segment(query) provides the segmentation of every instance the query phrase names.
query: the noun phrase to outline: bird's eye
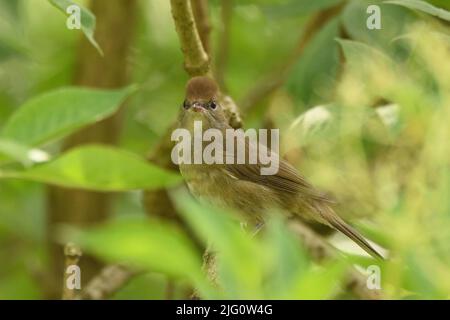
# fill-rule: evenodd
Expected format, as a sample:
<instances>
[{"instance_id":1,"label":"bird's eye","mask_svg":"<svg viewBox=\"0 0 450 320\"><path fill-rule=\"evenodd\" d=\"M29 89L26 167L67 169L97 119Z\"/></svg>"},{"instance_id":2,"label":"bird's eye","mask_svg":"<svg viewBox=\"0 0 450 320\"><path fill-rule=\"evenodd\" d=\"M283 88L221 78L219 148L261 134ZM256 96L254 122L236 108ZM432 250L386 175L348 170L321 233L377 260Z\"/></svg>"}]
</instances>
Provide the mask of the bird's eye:
<instances>
[{"instance_id":1,"label":"bird's eye","mask_svg":"<svg viewBox=\"0 0 450 320\"><path fill-rule=\"evenodd\" d=\"M183 108L185 109L189 109L190 106L187 100L186 99L183 103Z\"/></svg>"},{"instance_id":2,"label":"bird's eye","mask_svg":"<svg viewBox=\"0 0 450 320\"><path fill-rule=\"evenodd\" d=\"M209 105L209 107L213 110L215 110L217 107L217 103L215 101L211 101Z\"/></svg>"}]
</instances>

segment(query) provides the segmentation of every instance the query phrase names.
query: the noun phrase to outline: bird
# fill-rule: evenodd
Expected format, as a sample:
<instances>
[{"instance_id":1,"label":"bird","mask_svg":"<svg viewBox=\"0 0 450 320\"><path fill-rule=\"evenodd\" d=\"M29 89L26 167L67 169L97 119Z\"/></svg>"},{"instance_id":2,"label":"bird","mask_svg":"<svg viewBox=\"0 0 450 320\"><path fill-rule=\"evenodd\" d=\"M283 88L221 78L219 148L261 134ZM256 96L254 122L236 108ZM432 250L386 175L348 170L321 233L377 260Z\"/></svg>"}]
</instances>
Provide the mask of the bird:
<instances>
[{"instance_id":1,"label":"bird","mask_svg":"<svg viewBox=\"0 0 450 320\"><path fill-rule=\"evenodd\" d=\"M191 193L198 199L223 207L231 208L243 213L248 221L257 225L263 225L266 218L266 213L272 209L280 209L287 217L307 221L323 224L340 232L352 240L374 258L383 259L382 255L354 228L347 223L337 214L333 208L334 201L325 194L317 189L302 176L299 171L285 160L280 158L278 162L278 171L271 175L261 175L263 164L259 162L253 163L230 163L226 162L209 164L203 163L179 163L179 169ZM215 80L207 76L196 76L187 81L185 98L178 119L179 127L193 134L195 121L200 121L204 130L211 129L216 129L224 133L227 129L235 130L229 125L225 111L221 103L221 93ZM247 151L257 149L255 142L245 140L245 147ZM237 157L227 153L224 147L223 153L225 157ZM202 152L195 149L191 152Z\"/></svg>"}]
</instances>

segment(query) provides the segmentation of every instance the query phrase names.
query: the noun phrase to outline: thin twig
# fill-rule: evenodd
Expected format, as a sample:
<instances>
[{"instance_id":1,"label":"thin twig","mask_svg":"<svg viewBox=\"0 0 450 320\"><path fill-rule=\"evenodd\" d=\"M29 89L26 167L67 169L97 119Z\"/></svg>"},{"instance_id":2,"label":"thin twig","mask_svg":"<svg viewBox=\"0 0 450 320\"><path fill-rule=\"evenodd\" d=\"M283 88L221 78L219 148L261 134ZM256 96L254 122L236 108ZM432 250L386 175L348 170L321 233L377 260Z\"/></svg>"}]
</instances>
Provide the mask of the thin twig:
<instances>
[{"instance_id":1,"label":"thin twig","mask_svg":"<svg viewBox=\"0 0 450 320\"><path fill-rule=\"evenodd\" d=\"M77 298L77 292L76 283L74 288L70 287L68 282L70 277L73 276L70 271L70 268L78 268L78 262L82 255L81 249L76 245L72 243L67 243L64 248L65 264L64 274L63 278L62 299L65 300L73 300ZM79 281L80 279L75 276L73 281ZM78 272L75 269L74 272Z\"/></svg>"},{"instance_id":2,"label":"thin twig","mask_svg":"<svg viewBox=\"0 0 450 320\"><path fill-rule=\"evenodd\" d=\"M110 265L103 268L100 273L89 282L81 293L80 298L88 300L99 300L106 299L110 297L116 292L120 289L124 287L133 277L140 273L140 272L119 264L113 264L115 265Z\"/></svg>"},{"instance_id":3,"label":"thin twig","mask_svg":"<svg viewBox=\"0 0 450 320\"><path fill-rule=\"evenodd\" d=\"M322 28L326 24L339 14L345 5L345 0L335 6L322 10L315 14L307 23L301 35L297 45L291 53L282 61L286 61L278 66L254 85L242 99L239 103L242 110L247 110L256 105L263 100L283 84L286 80L289 74L303 54L307 46L310 42L319 32Z\"/></svg>"}]
</instances>

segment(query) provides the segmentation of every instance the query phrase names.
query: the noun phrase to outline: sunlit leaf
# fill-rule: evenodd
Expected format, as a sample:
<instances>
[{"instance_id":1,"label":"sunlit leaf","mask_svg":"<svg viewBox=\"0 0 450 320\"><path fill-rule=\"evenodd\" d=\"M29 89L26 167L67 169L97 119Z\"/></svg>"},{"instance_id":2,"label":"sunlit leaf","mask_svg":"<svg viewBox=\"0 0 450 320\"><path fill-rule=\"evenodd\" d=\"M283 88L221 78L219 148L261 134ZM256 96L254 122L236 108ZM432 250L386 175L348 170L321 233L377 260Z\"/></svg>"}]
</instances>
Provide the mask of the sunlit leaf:
<instances>
[{"instance_id":1,"label":"sunlit leaf","mask_svg":"<svg viewBox=\"0 0 450 320\"><path fill-rule=\"evenodd\" d=\"M384 125L388 127L393 127L398 124L399 116L399 106L396 104L391 104L387 105L381 106L375 109L376 114L379 116Z\"/></svg>"},{"instance_id":2,"label":"sunlit leaf","mask_svg":"<svg viewBox=\"0 0 450 320\"><path fill-rule=\"evenodd\" d=\"M18 172L7 172L3 173L6 177L18 178L68 187L79 188L102 191L118 191L138 189L151 189L171 186L180 182L181 178L179 175L169 172L149 163L136 155L126 151L116 148L98 145L87 145L71 150L50 162L35 166L27 170Z\"/></svg>"},{"instance_id":3,"label":"sunlit leaf","mask_svg":"<svg viewBox=\"0 0 450 320\"><path fill-rule=\"evenodd\" d=\"M298 143L299 140L302 145L306 145L312 137L325 130L331 122L333 118L333 116L327 106L317 106L307 110L295 119L291 124L285 138L287 140L292 140L294 145Z\"/></svg>"},{"instance_id":4,"label":"sunlit leaf","mask_svg":"<svg viewBox=\"0 0 450 320\"><path fill-rule=\"evenodd\" d=\"M117 111L124 99L134 90L134 86L118 90L98 90L74 87L68 87L55 90L35 97L24 103L10 118L5 125L0 136L26 145L33 146L48 142L55 139L61 138L87 125L103 119Z\"/></svg>"}]
</instances>

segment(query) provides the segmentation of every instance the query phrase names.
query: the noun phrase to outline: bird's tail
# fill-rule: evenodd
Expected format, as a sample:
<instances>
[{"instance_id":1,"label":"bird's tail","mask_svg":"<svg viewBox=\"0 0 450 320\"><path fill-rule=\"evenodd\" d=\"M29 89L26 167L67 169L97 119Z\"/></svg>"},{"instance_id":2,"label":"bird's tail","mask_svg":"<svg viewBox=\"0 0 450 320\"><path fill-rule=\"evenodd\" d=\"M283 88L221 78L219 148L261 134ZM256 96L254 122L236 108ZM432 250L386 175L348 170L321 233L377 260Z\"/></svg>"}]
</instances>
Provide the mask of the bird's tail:
<instances>
[{"instance_id":1,"label":"bird's tail","mask_svg":"<svg viewBox=\"0 0 450 320\"><path fill-rule=\"evenodd\" d=\"M331 226L345 235L352 240L357 244L364 250L373 257L377 259L384 260L384 257L370 245L368 241L356 230L348 224L335 213L334 210L326 205L326 208L321 208L319 211L323 219Z\"/></svg>"}]
</instances>

